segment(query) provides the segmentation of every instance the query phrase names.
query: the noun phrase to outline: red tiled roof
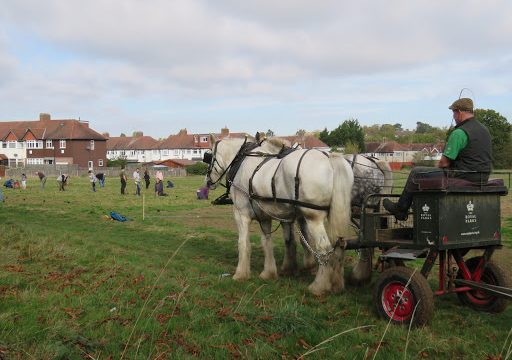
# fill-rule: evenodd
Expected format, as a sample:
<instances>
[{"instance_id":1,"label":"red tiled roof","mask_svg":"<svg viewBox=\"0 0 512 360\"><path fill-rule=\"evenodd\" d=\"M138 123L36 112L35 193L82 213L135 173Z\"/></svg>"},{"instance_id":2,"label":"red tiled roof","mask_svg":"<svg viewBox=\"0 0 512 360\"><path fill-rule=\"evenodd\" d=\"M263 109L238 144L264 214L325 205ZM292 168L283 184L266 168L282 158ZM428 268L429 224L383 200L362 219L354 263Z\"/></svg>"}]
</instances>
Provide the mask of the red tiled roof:
<instances>
[{"instance_id":1,"label":"red tiled roof","mask_svg":"<svg viewBox=\"0 0 512 360\"><path fill-rule=\"evenodd\" d=\"M39 140L52 139L57 139L76 140L80 139L93 140L106 140L105 137L89 127L88 123L73 119L62 119L64 120L28 121L18 121L0 122L0 138L5 138L11 131L15 133L17 137L21 140L23 136L19 137L21 133L25 134L29 129Z\"/></svg>"},{"instance_id":2,"label":"red tiled roof","mask_svg":"<svg viewBox=\"0 0 512 360\"><path fill-rule=\"evenodd\" d=\"M137 137L110 137L107 141L107 150L147 150L156 148L159 143L159 141L155 139L150 136L141 136Z\"/></svg>"}]
</instances>

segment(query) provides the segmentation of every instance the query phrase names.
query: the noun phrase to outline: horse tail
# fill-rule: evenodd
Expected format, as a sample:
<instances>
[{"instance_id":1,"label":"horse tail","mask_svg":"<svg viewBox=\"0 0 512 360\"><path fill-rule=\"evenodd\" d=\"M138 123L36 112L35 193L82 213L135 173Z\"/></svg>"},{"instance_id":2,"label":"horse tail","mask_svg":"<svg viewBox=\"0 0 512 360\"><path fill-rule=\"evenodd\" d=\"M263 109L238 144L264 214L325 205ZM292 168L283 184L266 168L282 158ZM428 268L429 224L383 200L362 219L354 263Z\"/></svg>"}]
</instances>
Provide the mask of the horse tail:
<instances>
[{"instance_id":1,"label":"horse tail","mask_svg":"<svg viewBox=\"0 0 512 360\"><path fill-rule=\"evenodd\" d=\"M393 179L393 173L389 163L384 161L379 160L375 162L377 166L384 176L384 184L380 192L382 193L391 194L393 191L394 180Z\"/></svg>"},{"instance_id":2,"label":"horse tail","mask_svg":"<svg viewBox=\"0 0 512 360\"><path fill-rule=\"evenodd\" d=\"M336 242L337 238L345 236L350 228L351 194L354 178L352 170L349 164L341 154L331 154L329 158L333 172L333 184L330 210L328 220L328 226L329 238L333 244Z\"/></svg>"}]
</instances>

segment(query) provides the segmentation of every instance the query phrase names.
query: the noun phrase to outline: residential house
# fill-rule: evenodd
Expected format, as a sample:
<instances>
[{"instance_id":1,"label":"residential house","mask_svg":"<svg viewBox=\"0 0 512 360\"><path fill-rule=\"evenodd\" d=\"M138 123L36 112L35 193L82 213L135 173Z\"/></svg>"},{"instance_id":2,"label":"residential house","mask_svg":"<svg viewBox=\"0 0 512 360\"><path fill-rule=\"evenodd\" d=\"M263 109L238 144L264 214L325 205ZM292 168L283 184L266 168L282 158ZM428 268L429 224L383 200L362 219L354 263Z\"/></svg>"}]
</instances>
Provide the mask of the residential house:
<instances>
[{"instance_id":1,"label":"residential house","mask_svg":"<svg viewBox=\"0 0 512 360\"><path fill-rule=\"evenodd\" d=\"M67 165L74 164L81 167L94 168L106 166L106 138L89 127L89 122L75 119L68 119L52 120L50 114L41 113L38 121L18 121L0 122L0 138L2 142L1 152L8 157L10 166L20 166L46 164Z\"/></svg>"},{"instance_id":2,"label":"residential house","mask_svg":"<svg viewBox=\"0 0 512 360\"><path fill-rule=\"evenodd\" d=\"M140 135L142 136L130 137L123 136L119 137L109 137L107 144L107 157L109 160L124 159L131 163L142 163L161 160L160 151L158 148L159 141L150 136Z\"/></svg>"},{"instance_id":3,"label":"residential house","mask_svg":"<svg viewBox=\"0 0 512 360\"><path fill-rule=\"evenodd\" d=\"M371 156L383 161L389 162L393 169L398 169L405 165L412 166L416 155L419 152L423 153L423 160L440 160L444 146L443 144L400 144L393 141L380 143L378 142L370 142L365 144L366 151L365 155Z\"/></svg>"}]
</instances>

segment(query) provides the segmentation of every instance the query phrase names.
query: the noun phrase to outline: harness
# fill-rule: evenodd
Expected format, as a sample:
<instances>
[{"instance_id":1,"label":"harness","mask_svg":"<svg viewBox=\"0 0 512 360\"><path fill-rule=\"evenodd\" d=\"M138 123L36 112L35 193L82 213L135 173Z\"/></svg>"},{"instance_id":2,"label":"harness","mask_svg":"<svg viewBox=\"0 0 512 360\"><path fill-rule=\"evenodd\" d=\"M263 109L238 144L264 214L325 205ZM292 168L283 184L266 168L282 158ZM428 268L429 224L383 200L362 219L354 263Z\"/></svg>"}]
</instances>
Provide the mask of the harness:
<instances>
[{"instance_id":1,"label":"harness","mask_svg":"<svg viewBox=\"0 0 512 360\"><path fill-rule=\"evenodd\" d=\"M229 199L229 192L235 177L242 163L247 156L263 157L264 158L255 168L249 180L248 196L251 200L280 203L285 203L297 206L318 210L329 211L330 206L321 206L316 204L304 202L299 200L300 188L300 178L299 173L302 162L305 156L311 149L304 151L298 162L294 180L294 198L292 199L277 197L275 181L277 173L285 157L299 149L298 147L290 148L283 148L278 154L271 154L259 152L253 152L253 150L261 145L262 143L248 142L247 137L239 150L231 162L221 174L215 183L219 181L226 174L226 184L220 184L226 188L226 192L212 202L215 204L225 204L232 203ZM256 194L253 187L253 178L262 167L272 159L278 159L280 160L275 170L271 180L272 197L266 197ZM216 162L215 155L219 141L214 146L214 153L208 171L208 178L215 165ZM321 151L321 153L328 157L326 153Z\"/></svg>"}]
</instances>

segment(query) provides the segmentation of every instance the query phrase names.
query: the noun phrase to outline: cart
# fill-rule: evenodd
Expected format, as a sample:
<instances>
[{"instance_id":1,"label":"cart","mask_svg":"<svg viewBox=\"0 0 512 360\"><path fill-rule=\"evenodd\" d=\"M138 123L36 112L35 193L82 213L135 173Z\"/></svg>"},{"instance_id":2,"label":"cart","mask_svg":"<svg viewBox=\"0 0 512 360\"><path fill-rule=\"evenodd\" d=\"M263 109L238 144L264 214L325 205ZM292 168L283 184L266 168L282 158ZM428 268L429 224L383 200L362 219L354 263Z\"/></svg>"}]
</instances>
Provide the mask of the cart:
<instances>
[{"instance_id":1,"label":"cart","mask_svg":"<svg viewBox=\"0 0 512 360\"><path fill-rule=\"evenodd\" d=\"M512 297L512 283L504 270L491 260L493 252L501 246L500 197L506 195L508 191L501 180L491 180L486 186L476 186L457 179L419 179L417 191L413 194L413 205L406 221L398 221L381 207L382 198L399 197L391 194L372 194L366 197L360 216L358 237L347 241L347 249L377 248L382 251L378 262L382 271L374 287L373 294L377 313L383 318L395 323L412 323L417 326L425 324L432 318L434 306L434 296L456 293L462 303L476 310L497 313L504 311ZM439 288L433 292L427 280L435 264L439 265ZM407 260L425 259L420 271L406 266ZM476 250L480 255L464 259L470 250Z\"/></svg>"}]
</instances>

